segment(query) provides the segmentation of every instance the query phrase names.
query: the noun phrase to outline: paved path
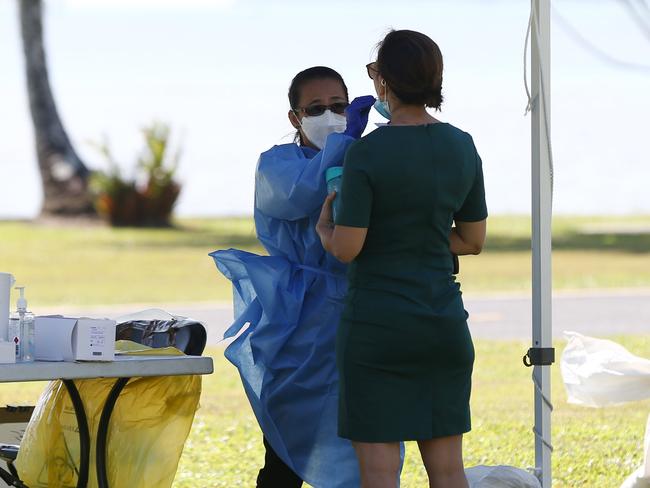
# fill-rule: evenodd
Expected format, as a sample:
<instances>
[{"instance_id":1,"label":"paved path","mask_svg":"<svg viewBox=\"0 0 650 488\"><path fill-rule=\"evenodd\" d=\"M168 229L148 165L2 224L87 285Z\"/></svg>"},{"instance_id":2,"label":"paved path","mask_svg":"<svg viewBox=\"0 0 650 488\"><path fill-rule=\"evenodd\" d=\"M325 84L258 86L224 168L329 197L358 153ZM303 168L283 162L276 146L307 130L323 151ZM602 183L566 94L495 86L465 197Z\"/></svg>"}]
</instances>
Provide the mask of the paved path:
<instances>
[{"instance_id":1,"label":"paved path","mask_svg":"<svg viewBox=\"0 0 650 488\"><path fill-rule=\"evenodd\" d=\"M621 334L650 334L650 291L636 293L630 292L618 294L592 293L559 294L553 298L553 338L562 338L562 332L568 330L599 337ZM530 339L532 330L531 303L530 297L466 298L466 307L470 313L470 326L474 337L497 339Z\"/></svg>"},{"instance_id":2,"label":"paved path","mask_svg":"<svg viewBox=\"0 0 650 488\"><path fill-rule=\"evenodd\" d=\"M562 338L562 331L570 330L593 336L601 337L622 334L650 334L650 290L610 292L599 291L593 292L563 293L556 295L553 301L553 334L555 338ZM506 295L485 297L473 297L465 295L465 305L470 314L469 324L474 338L499 339L514 339L531 340L531 297ZM170 304L164 307L172 313L192 317L206 324L208 329L208 344L216 344L232 321L232 309L228 304L200 303ZM107 307L54 309L38 311L42 313L65 313L71 315L107 316L112 318L149 307L145 305L125 305Z\"/></svg>"}]
</instances>

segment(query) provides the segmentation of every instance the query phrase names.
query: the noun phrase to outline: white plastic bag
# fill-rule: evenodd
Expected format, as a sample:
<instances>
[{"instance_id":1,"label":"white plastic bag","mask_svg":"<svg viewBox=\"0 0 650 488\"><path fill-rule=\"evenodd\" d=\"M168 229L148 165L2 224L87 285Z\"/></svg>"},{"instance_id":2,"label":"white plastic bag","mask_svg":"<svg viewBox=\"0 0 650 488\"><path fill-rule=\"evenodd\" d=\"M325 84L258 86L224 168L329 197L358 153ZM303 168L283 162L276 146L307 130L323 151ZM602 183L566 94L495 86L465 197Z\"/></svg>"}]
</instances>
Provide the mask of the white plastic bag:
<instances>
[{"instance_id":1,"label":"white plastic bag","mask_svg":"<svg viewBox=\"0 0 650 488\"><path fill-rule=\"evenodd\" d=\"M627 478L621 486L620 488L650 488L650 478L643 475L644 468L640 466L640 468Z\"/></svg>"},{"instance_id":2,"label":"white plastic bag","mask_svg":"<svg viewBox=\"0 0 650 488\"><path fill-rule=\"evenodd\" d=\"M481 465L466 469L465 472L470 488L541 488L540 481L532 474L524 470L514 467L501 465L499 466L487 466Z\"/></svg>"},{"instance_id":3,"label":"white plastic bag","mask_svg":"<svg viewBox=\"0 0 650 488\"><path fill-rule=\"evenodd\" d=\"M648 479L649 484L650 482L650 415L648 415L648 422L646 422L645 431L645 440L643 443L643 472L643 476Z\"/></svg>"},{"instance_id":4,"label":"white plastic bag","mask_svg":"<svg viewBox=\"0 0 650 488\"><path fill-rule=\"evenodd\" d=\"M593 407L601 407L650 398L650 360L635 356L622 346L612 341L584 336L575 332L565 332L568 342L561 359L561 372L570 403Z\"/></svg>"},{"instance_id":5,"label":"white plastic bag","mask_svg":"<svg viewBox=\"0 0 650 488\"><path fill-rule=\"evenodd\" d=\"M646 427L644 443L644 465L642 466L626 479L620 488L650 488L650 417L649 415Z\"/></svg>"}]
</instances>

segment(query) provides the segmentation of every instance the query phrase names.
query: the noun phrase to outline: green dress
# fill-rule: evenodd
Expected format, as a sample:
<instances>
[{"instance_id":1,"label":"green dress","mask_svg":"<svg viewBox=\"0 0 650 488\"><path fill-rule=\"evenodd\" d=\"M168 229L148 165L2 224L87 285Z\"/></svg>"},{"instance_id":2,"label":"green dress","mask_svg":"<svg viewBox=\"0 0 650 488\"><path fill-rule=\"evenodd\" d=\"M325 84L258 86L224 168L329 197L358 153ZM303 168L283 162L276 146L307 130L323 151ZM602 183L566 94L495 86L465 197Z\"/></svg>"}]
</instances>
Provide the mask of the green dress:
<instances>
[{"instance_id":1,"label":"green dress","mask_svg":"<svg viewBox=\"0 0 650 488\"><path fill-rule=\"evenodd\" d=\"M364 247L348 269L349 288L337 337L337 362L340 377L339 436L361 442L393 442L403 440L423 440L465 433L471 429L469 406L474 350L459 285L455 280L448 238L453 221L477 222L487 218L481 161L470 135L447 123L437 123L420 126L384 126L351 145L345 159L336 225L369 228Z\"/></svg>"}]
</instances>

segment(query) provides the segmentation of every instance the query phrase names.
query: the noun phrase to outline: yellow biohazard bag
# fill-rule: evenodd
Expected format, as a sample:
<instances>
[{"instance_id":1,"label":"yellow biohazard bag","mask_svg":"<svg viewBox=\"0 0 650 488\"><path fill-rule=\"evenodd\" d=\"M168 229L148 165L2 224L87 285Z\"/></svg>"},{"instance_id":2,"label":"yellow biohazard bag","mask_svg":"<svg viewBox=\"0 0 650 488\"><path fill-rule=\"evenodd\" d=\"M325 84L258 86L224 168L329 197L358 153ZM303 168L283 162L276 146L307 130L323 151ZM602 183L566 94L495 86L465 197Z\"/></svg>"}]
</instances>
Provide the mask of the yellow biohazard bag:
<instances>
[{"instance_id":1,"label":"yellow biohazard bag","mask_svg":"<svg viewBox=\"0 0 650 488\"><path fill-rule=\"evenodd\" d=\"M110 487L118 488L164 488L172 485L185 441L190 431L201 393L201 377L197 375L136 378L131 379L119 396L111 417L107 445L107 473ZM76 488L80 454L78 427L72 403L65 387L61 381L52 381L41 395L22 440L16 464L21 480L31 488ZM75 381L84 405L91 439L88 488L98 487L95 464L95 448L97 428L105 401L116 379L88 379ZM183 355L181 351L171 347L155 349L126 341L117 341L116 346L117 351L140 355Z\"/></svg>"}]
</instances>

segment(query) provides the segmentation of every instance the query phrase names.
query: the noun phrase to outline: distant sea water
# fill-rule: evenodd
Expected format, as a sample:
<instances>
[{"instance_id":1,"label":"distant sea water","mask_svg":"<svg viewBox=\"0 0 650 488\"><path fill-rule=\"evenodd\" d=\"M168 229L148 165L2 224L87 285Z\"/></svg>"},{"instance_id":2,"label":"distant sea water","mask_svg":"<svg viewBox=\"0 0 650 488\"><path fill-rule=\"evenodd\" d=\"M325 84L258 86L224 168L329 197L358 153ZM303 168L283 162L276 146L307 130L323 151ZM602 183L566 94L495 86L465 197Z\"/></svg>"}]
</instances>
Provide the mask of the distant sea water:
<instances>
[{"instance_id":1,"label":"distant sea water","mask_svg":"<svg viewBox=\"0 0 650 488\"><path fill-rule=\"evenodd\" d=\"M581 148L555 143L555 156L553 205L555 214L584 215L603 215L650 214L650 161L643 165L639 160L607 158L607 151L593 159L580 157ZM186 149L177 176L184 185L175 211L178 216L243 216L252 214L253 202L254 174L258 151L264 150L274 143L289 143L280 137L278 141L251 142L245 157L235 151L227 157L227 164L219 164L220 156L207 154L202 156L200 150ZM475 132L474 137L483 160L488 206L491 214L525 214L531 211L530 155L524 153L519 157L507 158L503 156L504 148L479 139ZM35 155L20 161L12 161L4 157L0 161L0 219L28 219L37 216L42 202L42 194ZM93 154L86 147L80 153ZM99 159L93 155L89 159L96 163ZM128 174L131 169L125 166L124 173ZM94 168L102 168L102 164L96 164Z\"/></svg>"}]
</instances>

